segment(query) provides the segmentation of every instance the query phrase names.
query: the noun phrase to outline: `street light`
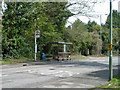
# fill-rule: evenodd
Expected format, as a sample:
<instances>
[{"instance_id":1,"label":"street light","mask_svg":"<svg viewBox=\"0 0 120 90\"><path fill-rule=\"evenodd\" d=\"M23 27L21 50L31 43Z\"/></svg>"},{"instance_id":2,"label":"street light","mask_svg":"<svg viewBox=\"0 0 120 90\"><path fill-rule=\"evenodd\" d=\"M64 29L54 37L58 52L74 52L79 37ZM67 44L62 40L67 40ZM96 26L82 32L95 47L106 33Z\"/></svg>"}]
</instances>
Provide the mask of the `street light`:
<instances>
[{"instance_id":1,"label":"street light","mask_svg":"<svg viewBox=\"0 0 120 90\"><path fill-rule=\"evenodd\" d=\"M109 80L112 80L113 76L112 63L112 50L113 49L109 50ZM112 48L112 0L110 0L110 44Z\"/></svg>"},{"instance_id":2,"label":"street light","mask_svg":"<svg viewBox=\"0 0 120 90\"><path fill-rule=\"evenodd\" d=\"M107 14L101 14L99 15L100 19L100 40L102 40L102 32L101 28L102 22L101 23L102 19L102 15L109 15ZM100 54L101 56L102 54L102 44L101 42Z\"/></svg>"},{"instance_id":3,"label":"street light","mask_svg":"<svg viewBox=\"0 0 120 90\"><path fill-rule=\"evenodd\" d=\"M102 36L101 25L101 14L100 16L100 40L102 41L102 37L101 34ZM102 46L102 42L101 43L100 54L101 56L102 52L101 54Z\"/></svg>"},{"instance_id":4,"label":"street light","mask_svg":"<svg viewBox=\"0 0 120 90\"><path fill-rule=\"evenodd\" d=\"M112 50L113 49L109 50L109 80L112 80L113 76L112 62ZM110 44L109 44L112 49L112 0L110 0ZM101 26L101 21L100 20L100 25ZM100 32L101 30L101 28L102 27L100 27ZM101 19L101 15L100 18Z\"/></svg>"}]
</instances>

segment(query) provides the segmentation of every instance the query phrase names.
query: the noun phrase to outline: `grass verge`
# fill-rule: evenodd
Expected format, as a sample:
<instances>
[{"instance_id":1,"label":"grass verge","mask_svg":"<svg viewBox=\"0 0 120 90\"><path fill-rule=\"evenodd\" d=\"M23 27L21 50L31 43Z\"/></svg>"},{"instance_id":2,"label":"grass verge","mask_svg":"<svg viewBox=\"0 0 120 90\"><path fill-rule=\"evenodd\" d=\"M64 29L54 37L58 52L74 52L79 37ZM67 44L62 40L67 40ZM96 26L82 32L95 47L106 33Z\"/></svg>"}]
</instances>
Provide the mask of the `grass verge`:
<instances>
[{"instance_id":1,"label":"grass verge","mask_svg":"<svg viewBox=\"0 0 120 90\"><path fill-rule=\"evenodd\" d=\"M33 62L35 61L27 58L22 58L20 59L5 59L0 61L0 65L11 64L22 63L26 63ZM88 56L78 55L72 55L71 58L74 59L88 58ZM47 62L48 60L38 60L38 62ZM56 61L54 60L49 60L51 61Z\"/></svg>"},{"instance_id":2,"label":"grass verge","mask_svg":"<svg viewBox=\"0 0 120 90\"><path fill-rule=\"evenodd\" d=\"M116 90L120 90L120 72L117 76L116 74L113 79L106 84L105 85L101 85L101 86L90 89L90 90L94 90L103 89L115 90L118 89Z\"/></svg>"},{"instance_id":3,"label":"grass verge","mask_svg":"<svg viewBox=\"0 0 120 90\"><path fill-rule=\"evenodd\" d=\"M0 61L0 65L10 64L23 63L33 62L35 60L23 59L5 59L7 60L2 60Z\"/></svg>"},{"instance_id":4,"label":"grass verge","mask_svg":"<svg viewBox=\"0 0 120 90\"><path fill-rule=\"evenodd\" d=\"M71 58L74 59L86 58L88 58L88 56L80 55L72 55Z\"/></svg>"}]
</instances>

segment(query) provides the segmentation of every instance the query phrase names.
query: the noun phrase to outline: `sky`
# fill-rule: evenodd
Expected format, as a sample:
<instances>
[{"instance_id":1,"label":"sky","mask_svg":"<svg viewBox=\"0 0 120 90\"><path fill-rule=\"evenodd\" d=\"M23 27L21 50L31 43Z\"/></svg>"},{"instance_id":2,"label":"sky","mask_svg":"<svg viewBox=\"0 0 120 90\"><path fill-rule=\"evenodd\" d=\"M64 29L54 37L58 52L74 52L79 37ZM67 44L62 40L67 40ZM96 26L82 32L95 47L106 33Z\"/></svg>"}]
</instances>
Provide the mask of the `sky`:
<instances>
[{"instance_id":1,"label":"sky","mask_svg":"<svg viewBox=\"0 0 120 90\"><path fill-rule=\"evenodd\" d=\"M106 1L95 5L94 9L95 11L96 12L92 14L95 15L96 17L96 15L100 16L101 14L101 24L105 24L107 17L107 16L110 12L110 2L111 1L107 0ZM66 27L71 25L72 22L73 23L78 17L82 22L86 23L91 19L91 21L96 21L98 25L99 24L100 26L100 17L87 19L89 18L86 17L84 16L77 16L77 18L72 16L73 17L71 17L67 20L69 21L66 25ZM120 0L113 0L112 5L112 9L114 10L118 10L118 3ZM69 23L70 21L71 23Z\"/></svg>"},{"instance_id":2,"label":"sky","mask_svg":"<svg viewBox=\"0 0 120 90\"><path fill-rule=\"evenodd\" d=\"M105 22L107 18L107 16L108 15L110 11L110 5L109 7L110 3L110 0L103 0L106 1L98 4L96 3L93 9L95 10L94 14L92 15L96 16L96 14L100 16L101 14L101 24L105 24ZM72 24L78 17L82 22L87 23L90 19L92 21L96 21L98 25L99 24L100 26L100 17L94 18L92 18L88 19L88 17L82 16L77 16L77 18L72 16L72 18L71 16L68 20L68 24L67 22L66 27L72 25ZM112 9L114 10L118 10L118 3L120 0L111 0L113 1L112 4ZM5 4L4 5L4 7L2 3L2 5L2 8L5 9L7 8ZM5 2L1 2L3 3ZM106 14L107 14L106 16L105 14Z\"/></svg>"}]
</instances>

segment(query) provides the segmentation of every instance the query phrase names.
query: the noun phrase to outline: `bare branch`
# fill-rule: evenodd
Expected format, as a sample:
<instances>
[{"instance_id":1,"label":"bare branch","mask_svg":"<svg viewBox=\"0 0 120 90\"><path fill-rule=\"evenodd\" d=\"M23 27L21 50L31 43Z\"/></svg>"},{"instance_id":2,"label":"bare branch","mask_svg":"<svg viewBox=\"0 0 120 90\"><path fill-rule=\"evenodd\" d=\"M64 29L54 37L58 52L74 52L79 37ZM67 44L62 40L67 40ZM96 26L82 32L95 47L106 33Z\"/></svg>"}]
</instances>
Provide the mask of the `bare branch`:
<instances>
[{"instance_id":1,"label":"bare branch","mask_svg":"<svg viewBox=\"0 0 120 90\"><path fill-rule=\"evenodd\" d=\"M93 9L93 8L95 5L96 4L106 1L104 0L73 0L75 1L70 0L68 3L67 8L68 6L68 8L71 12L72 14L73 12L73 16L76 15L80 15L81 16L85 15L89 16L90 15L86 15L91 12L95 12Z\"/></svg>"}]
</instances>

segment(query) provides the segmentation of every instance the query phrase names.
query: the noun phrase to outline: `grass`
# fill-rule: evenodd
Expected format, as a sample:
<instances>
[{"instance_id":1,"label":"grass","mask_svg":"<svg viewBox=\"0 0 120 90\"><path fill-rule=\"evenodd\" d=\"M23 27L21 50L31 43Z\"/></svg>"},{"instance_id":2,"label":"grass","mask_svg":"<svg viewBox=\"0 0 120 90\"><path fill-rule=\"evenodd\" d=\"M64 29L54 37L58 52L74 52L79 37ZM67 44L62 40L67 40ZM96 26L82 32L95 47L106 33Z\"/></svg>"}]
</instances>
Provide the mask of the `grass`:
<instances>
[{"instance_id":1,"label":"grass","mask_svg":"<svg viewBox=\"0 0 120 90\"><path fill-rule=\"evenodd\" d=\"M104 85L102 85L98 87L92 88L91 90L104 89L117 90L115 89L120 90L120 72L117 76L116 74L113 79L106 84Z\"/></svg>"},{"instance_id":2,"label":"grass","mask_svg":"<svg viewBox=\"0 0 120 90\"><path fill-rule=\"evenodd\" d=\"M25 59L4 59L6 60L1 60L0 63L0 65L11 64L24 63L33 62L35 60Z\"/></svg>"},{"instance_id":3,"label":"grass","mask_svg":"<svg viewBox=\"0 0 120 90\"><path fill-rule=\"evenodd\" d=\"M22 58L20 59L5 59L0 61L0 65L11 64L24 63L34 62L35 61L27 58ZM79 55L72 55L72 57L70 58L74 59L87 58L87 56ZM40 59L39 61L41 61ZM46 59L45 61L47 61ZM42 61L43 63L43 60Z\"/></svg>"},{"instance_id":4,"label":"grass","mask_svg":"<svg viewBox=\"0 0 120 90\"><path fill-rule=\"evenodd\" d=\"M120 80L119 80L115 78L114 78L105 85L99 86L101 87L95 87L98 88L109 88L107 89L112 88L114 88L112 89L116 88L120 88ZM119 89L119 90L120 90L120 89Z\"/></svg>"},{"instance_id":5,"label":"grass","mask_svg":"<svg viewBox=\"0 0 120 90\"><path fill-rule=\"evenodd\" d=\"M86 58L89 56L79 55L72 55L71 58L74 59Z\"/></svg>"}]
</instances>

